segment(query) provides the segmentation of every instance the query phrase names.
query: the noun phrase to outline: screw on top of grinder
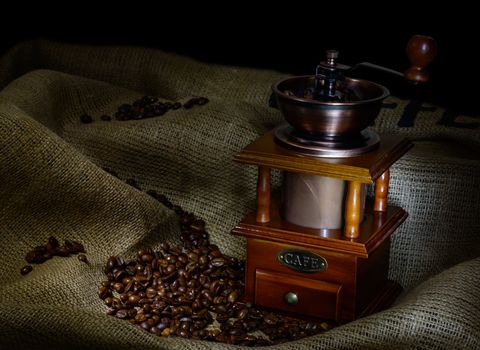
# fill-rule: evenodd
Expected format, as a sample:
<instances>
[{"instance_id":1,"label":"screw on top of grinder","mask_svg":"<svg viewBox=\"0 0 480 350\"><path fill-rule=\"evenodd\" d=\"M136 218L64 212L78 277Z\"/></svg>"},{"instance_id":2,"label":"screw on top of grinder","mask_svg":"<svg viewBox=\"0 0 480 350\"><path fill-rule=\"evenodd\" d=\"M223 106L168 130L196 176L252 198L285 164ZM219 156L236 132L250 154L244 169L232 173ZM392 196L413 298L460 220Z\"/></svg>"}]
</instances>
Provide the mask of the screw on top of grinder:
<instances>
[{"instance_id":1,"label":"screw on top of grinder","mask_svg":"<svg viewBox=\"0 0 480 350\"><path fill-rule=\"evenodd\" d=\"M326 61L321 61L316 68L314 94L313 93L314 99L322 101L336 101L341 102L343 98L343 93L337 89L337 81L340 81L344 79L343 72L351 68L350 66L337 63L337 59L340 53L336 50L326 50Z\"/></svg>"},{"instance_id":2,"label":"screw on top of grinder","mask_svg":"<svg viewBox=\"0 0 480 350\"><path fill-rule=\"evenodd\" d=\"M340 53L336 50L328 50L327 49L326 54L327 62L326 60L327 65L331 66L335 66L336 64L336 59L338 58L339 54Z\"/></svg>"}]
</instances>

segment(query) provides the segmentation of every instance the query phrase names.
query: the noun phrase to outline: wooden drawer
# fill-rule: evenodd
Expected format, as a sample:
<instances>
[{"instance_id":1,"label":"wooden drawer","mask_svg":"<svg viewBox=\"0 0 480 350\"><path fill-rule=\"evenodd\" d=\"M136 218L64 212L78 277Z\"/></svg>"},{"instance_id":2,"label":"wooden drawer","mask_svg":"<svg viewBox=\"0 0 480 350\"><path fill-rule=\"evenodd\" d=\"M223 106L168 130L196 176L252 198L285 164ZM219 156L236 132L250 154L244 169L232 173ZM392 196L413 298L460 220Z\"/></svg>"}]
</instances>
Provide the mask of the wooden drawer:
<instances>
[{"instance_id":1,"label":"wooden drawer","mask_svg":"<svg viewBox=\"0 0 480 350\"><path fill-rule=\"evenodd\" d=\"M266 241L258 240L248 240L248 265L255 269L262 269L286 274L292 276L317 280L327 281L331 283L343 285L345 287L354 285L355 281L356 257L351 255L311 248L307 248L291 245L275 243L273 244ZM328 267L324 270L320 272L310 273L305 273L294 270L280 263L277 255L282 251L290 249L297 249L312 253L319 255L325 259Z\"/></svg>"},{"instance_id":2,"label":"wooden drawer","mask_svg":"<svg viewBox=\"0 0 480 350\"><path fill-rule=\"evenodd\" d=\"M267 307L300 314L336 320L340 319L341 299L341 292L342 286L337 284L321 281L293 276L285 274L261 269L257 269L255 275L255 303ZM291 303L287 303L288 296Z\"/></svg>"}]
</instances>

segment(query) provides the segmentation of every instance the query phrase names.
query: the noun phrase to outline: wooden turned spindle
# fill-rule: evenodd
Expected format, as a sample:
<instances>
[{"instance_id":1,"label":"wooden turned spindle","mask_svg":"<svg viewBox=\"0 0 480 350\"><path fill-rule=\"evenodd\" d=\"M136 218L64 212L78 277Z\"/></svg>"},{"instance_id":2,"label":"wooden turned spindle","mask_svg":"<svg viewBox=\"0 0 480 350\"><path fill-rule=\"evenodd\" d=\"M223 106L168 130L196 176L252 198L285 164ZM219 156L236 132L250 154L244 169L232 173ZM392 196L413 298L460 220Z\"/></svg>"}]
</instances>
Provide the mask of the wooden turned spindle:
<instances>
[{"instance_id":1,"label":"wooden turned spindle","mask_svg":"<svg viewBox=\"0 0 480 350\"><path fill-rule=\"evenodd\" d=\"M358 238L359 234L359 227L361 219L361 206L362 202L361 197L361 192L362 184L359 182L353 181L348 182L348 186L345 209L345 226L344 233L347 238L353 239Z\"/></svg>"},{"instance_id":2,"label":"wooden turned spindle","mask_svg":"<svg viewBox=\"0 0 480 350\"><path fill-rule=\"evenodd\" d=\"M257 202L256 221L259 223L266 223L270 222L270 211L271 189L271 181L270 168L262 166L259 166L258 169L257 194Z\"/></svg>"},{"instance_id":3,"label":"wooden turned spindle","mask_svg":"<svg viewBox=\"0 0 480 350\"><path fill-rule=\"evenodd\" d=\"M387 201L389 185L390 174L388 168L375 182L375 192L374 211L387 212Z\"/></svg>"},{"instance_id":4,"label":"wooden turned spindle","mask_svg":"<svg viewBox=\"0 0 480 350\"><path fill-rule=\"evenodd\" d=\"M372 229L372 232L376 232L380 230L381 230L382 227L387 219L388 219L387 214L386 212L376 211L373 212L371 231Z\"/></svg>"},{"instance_id":5,"label":"wooden turned spindle","mask_svg":"<svg viewBox=\"0 0 480 350\"><path fill-rule=\"evenodd\" d=\"M414 83L425 83L429 80L429 75L426 69L427 65L430 64L437 54L437 46L436 42L432 37L420 35L415 35L408 41L406 50L408 58L412 66L404 72L405 79L406 79Z\"/></svg>"}]
</instances>

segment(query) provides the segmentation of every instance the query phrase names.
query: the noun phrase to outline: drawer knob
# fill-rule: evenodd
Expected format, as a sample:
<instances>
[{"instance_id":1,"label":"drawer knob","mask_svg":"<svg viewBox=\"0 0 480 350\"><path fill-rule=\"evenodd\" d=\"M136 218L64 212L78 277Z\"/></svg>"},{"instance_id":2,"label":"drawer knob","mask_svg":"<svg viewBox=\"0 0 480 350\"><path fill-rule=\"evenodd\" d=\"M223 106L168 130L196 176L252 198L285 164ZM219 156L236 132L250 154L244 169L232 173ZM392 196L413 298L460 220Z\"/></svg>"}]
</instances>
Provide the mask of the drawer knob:
<instances>
[{"instance_id":1,"label":"drawer knob","mask_svg":"<svg viewBox=\"0 0 480 350\"><path fill-rule=\"evenodd\" d=\"M298 297L296 293L292 292L289 292L284 295L284 302L289 305L296 305L298 302Z\"/></svg>"}]
</instances>

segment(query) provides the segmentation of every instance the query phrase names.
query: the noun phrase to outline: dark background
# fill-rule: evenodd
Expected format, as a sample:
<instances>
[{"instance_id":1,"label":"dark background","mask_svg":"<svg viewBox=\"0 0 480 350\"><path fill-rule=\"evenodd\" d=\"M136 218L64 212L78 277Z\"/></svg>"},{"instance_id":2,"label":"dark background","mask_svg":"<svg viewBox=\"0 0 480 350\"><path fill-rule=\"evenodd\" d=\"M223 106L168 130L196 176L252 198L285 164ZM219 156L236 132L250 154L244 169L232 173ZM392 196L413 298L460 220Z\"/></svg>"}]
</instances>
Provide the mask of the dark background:
<instances>
[{"instance_id":1,"label":"dark background","mask_svg":"<svg viewBox=\"0 0 480 350\"><path fill-rule=\"evenodd\" d=\"M1 48L3 53L17 42L37 38L45 38L63 42L96 45L125 45L157 48L190 56L206 62L272 69L294 74L313 74L315 66L324 58L324 50L334 48L340 51L340 62L351 65L365 61L385 66L403 72L409 65L405 52L406 43L413 34L420 34L435 37L438 47L438 55L428 69L431 76L430 82L426 89L426 100L465 114L480 115L477 105L478 93L477 83L480 53L477 47L479 40L477 25L480 19L470 18L474 11L459 5L433 9L421 10L413 5L395 2L381 8L352 7L346 3L336 3L327 8L321 4L313 6L302 3L289 3L281 9L276 6L259 12L254 6L234 1L207 8L201 4L193 8L187 3L175 8L165 7L164 3L115 5L111 8L97 9L98 5L63 5L70 8L58 8L27 18L12 12L16 25L2 24L3 39ZM385 84L394 94L408 98L413 90L397 79L390 76L369 71L360 71L358 75Z\"/></svg>"}]
</instances>

